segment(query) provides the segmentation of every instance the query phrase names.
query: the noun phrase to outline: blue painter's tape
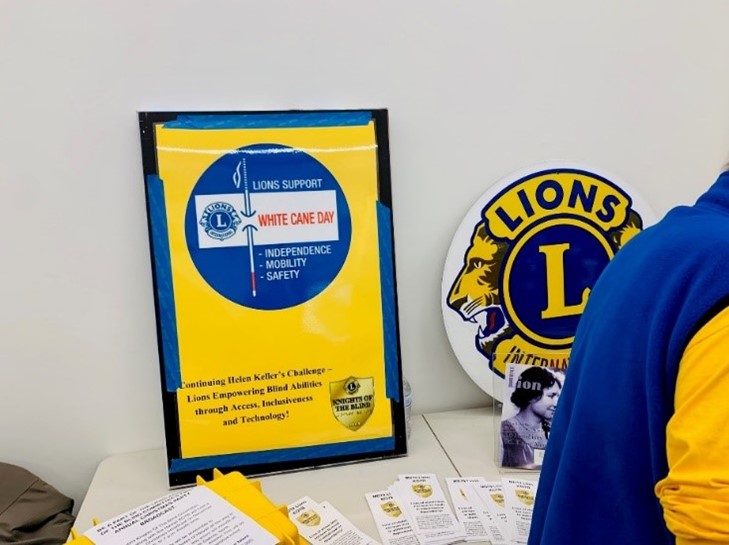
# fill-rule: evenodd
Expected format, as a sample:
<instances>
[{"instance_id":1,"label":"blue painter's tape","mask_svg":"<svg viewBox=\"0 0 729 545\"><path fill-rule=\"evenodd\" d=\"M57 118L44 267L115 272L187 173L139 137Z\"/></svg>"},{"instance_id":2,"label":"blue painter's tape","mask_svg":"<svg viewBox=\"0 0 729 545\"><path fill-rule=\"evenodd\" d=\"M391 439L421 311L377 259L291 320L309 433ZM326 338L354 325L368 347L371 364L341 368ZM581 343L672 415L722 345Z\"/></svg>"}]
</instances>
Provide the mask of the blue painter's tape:
<instances>
[{"instance_id":1,"label":"blue painter's tape","mask_svg":"<svg viewBox=\"0 0 729 545\"><path fill-rule=\"evenodd\" d=\"M268 464L280 462L297 461L371 453L384 452L391 452L395 446L394 438L384 438L325 445L261 451L255 452L209 456L181 459L171 459L169 473L176 473L216 468L237 467L261 464Z\"/></svg>"},{"instance_id":2,"label":"blue painter's tape","mask_svg":"<svg viewBox=\"0 0 729 545\"><path fill-rule=\"evenodd\" d=\"M392 240L392 225L390 209L378 201L377 208L378 233L381 287L381 293L383 320L383 331L386 385L386 396L396 402L400 402L400 377L398 361L398 348L394 270L394 258Z\"/></svg>"},{"instance_id":3,"label":"blue painter's tape","mask_svg":"<svg viewBox=\"0 0 729 545\"><path fill-rule=\"evenodd\" d=\"M164 191L162 180L157 175L147 175L147 191L151 228L157 295L162 351L166 382L166 388L168 392L176 392L181 386L181 375L180 371L174 295L172 281L172 276Z\"/></svg>"},{"instance_id":4,"label":"blue painter's tape","mask_svg":"<svg viewBox=\"0 0 729 545\"><path fill-rule=\"evenodd\" d=\"M164 128L212 130L217 129L287 128L316 127L349 126L358 126L367 125L370 121L372 116L370 111L338 111L334 112L292 112L249 114L229 114L181 115L175 120L164 123Z\"/></svg>"}]
</instances>

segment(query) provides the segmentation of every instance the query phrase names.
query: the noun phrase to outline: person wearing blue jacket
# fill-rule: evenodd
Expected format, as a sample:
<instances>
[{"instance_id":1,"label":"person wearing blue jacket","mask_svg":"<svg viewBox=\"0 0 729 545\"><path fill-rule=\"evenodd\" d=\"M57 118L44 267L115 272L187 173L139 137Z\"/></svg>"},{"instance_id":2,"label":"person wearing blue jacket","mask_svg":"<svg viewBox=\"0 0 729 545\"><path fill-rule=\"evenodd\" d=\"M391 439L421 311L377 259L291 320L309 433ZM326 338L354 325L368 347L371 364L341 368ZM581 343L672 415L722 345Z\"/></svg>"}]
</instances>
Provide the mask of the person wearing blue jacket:
<instances>
[{"instance_id":1,"label":"person wearing blue jacket","mask_svg":"<svg viewBox=\"0 0 729 545\"><path fill-rule=\"evenodd\" d=\"M553 422L540 477L528 544L535 545L713 545L729 542L729 434L725 428L729 417L729 173L724 172L693 206L680 206L670 211L660 222L635 236L616 255L597 280L576 331L567 374Z\"/></svg>"}]
</instances>

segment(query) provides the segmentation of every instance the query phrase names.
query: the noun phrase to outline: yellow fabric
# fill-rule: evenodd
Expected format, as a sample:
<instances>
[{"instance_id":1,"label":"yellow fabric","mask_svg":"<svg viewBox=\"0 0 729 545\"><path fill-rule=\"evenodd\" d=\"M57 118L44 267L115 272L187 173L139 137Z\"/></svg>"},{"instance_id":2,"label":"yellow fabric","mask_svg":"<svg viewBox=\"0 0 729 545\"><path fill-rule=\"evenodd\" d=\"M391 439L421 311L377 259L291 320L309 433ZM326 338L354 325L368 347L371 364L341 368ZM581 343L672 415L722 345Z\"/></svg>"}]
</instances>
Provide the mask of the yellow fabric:
<instances>
[{"instance_id":1,"label":"yellow fabric","mask_svg":"<svg viewBox=\"0 0 729 545\"><path fill-rule=\"evenodd\" d=\"M667 427L667 454L670 473L655 486L655 492L663 508L667 527L676 537L676 545L713 545L729 542L729 307L718 314L693 337L686 349L680 364L675 395L675 413Z\"/></svg>"}]
</instances>

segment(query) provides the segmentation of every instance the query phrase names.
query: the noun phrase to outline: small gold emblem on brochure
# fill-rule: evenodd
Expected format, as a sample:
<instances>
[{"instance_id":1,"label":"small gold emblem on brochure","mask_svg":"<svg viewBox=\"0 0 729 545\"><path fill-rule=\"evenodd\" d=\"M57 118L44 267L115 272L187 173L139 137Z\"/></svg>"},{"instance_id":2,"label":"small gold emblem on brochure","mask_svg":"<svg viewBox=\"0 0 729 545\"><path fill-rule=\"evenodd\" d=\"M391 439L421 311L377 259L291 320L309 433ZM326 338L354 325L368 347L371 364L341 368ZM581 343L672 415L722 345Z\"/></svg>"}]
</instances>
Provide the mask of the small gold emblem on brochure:
<instances>
[{"instance_id":1,"label":"small gold emblem on brochure","mask_svg":"<svg viewBox=\"0 0 729 545\"><path fill-rule=\"evenodd\" d=\"M505 499L503 494L501 493L493 493L495 494L491 494L491 497L494 502L498 505L503 508L505 507Z\"/></svg>"},{"instance_id":2,"label":"small gold emblem on brochure","mask_svg":"<svg viewBox=\"0 0 729 545\"><path fill-rule=\"evenodd\" d=\"M426 498L431 496L433 492L432 486L428 484L417 483L412 485L412 489L414 493L421 497Z\"/></svg>"},{"instance_id":3,"label":"small gold emblem on brochure","mask_svg":"<svg viewBox=\"0 0 729 545\"><path fill-rule=\"evenodd\" d=\"M518 499L525 504L529 506L533 505L535 499L533 494L528 490L520 489L516 489L515 493Z\"/></svg>"},{"instance_id":4,"label":"small gold emblem on brochure","mask_svg":"<svg viewBox=\"0 0 729 545\"><path fill-rule=\"evenodd\" d=\"M384 513L389 516L395 518L399 517L402 513L398 505L393 501L389 501L381 504L381 508Z\"/></svg>"},{"instance_id":5,"label":"small gold emblem on brochure","mask_svg":"<svg viewBox=\"0 0 729 545\"><path fill-rule=\"evenodd\" d=\"M312 527L317 526L321 523L321 518L319 514L312 510L308 510L298 516L297 519L300 523L306 526Z\"/></svg>"}]
</instances>

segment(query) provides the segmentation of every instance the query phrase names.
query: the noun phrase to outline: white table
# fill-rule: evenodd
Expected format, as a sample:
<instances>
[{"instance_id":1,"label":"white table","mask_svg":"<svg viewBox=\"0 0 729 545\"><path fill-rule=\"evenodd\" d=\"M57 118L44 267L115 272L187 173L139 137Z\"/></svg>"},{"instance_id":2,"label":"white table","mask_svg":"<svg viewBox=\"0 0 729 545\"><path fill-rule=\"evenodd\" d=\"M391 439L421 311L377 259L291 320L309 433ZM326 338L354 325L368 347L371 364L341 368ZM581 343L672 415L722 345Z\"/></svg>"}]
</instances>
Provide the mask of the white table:
<instances>
[{"instance_id":1,"label":"white table","mask_svg":"<svg viewBox=\"0 0 729 545\"><path fill-rule=\"evenodd\" d=\"M377 530L364 497L365 493L384 489L404 473L435 473L447 495L445 477L483 476L489 479L498 479L501 474L494 463L493 413L491 408L486 408L412 416L412 431L407 456L268 476L259 479L266 496L275 504L288 504L304 496L310 496L316 501L329 501L360 529L378 541ZM105 520L169 493L164 449L155 449L111 456L100 463L78 513L75 529L81 534L92 526L92 518Z\"/></svg>"},{"instance_id":2,"label":"white table","mask_svg":"<svg viewBox=\"0 0 729 545\"><path fill-rule=\"evenodd\" d=\"M497 468L495 457L495 445L498 439L495 432L500 428L494 425L494 407L483 408L427 414L424 417L460 476L464 477L481 476L489 480L497 480L505 473L525 475L524 471Z\"/></svg>"}]
</instances>

